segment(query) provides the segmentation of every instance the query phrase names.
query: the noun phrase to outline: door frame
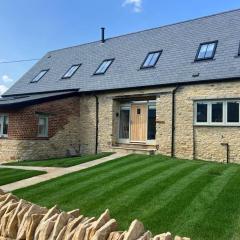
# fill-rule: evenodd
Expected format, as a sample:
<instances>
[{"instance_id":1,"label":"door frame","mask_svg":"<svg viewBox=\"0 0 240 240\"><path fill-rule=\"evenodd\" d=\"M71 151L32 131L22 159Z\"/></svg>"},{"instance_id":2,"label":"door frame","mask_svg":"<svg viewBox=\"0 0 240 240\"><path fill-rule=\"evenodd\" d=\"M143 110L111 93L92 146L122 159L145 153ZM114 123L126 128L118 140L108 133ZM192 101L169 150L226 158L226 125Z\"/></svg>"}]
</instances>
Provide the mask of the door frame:
<instances>
[{"instance_id":1,"label":"door frame","mask_svg":"<svg viewBox=\"0 0 240 240\"><path fill-rule=\"evenodd\" d=\"M133 101L125 103L119 105L119 117L117 129L117 142L120 143L129 143L129 144L133 143L145 144L149 144L153 145L156 144L156 137L155 135L155 139L149 140L147 139L148 137L148 107L151 106L155 106L156 108L156 100L148 100L144 101ZM145 104L147 105L147 110L146 117L147 121L146 125L146 140L144 141L131 141L131 107L134 103L136 105ZM120 121L121 107L129 107L129 138L127 139L123 139L119 138L120 130Z\"/></svg>"}]
</instances>

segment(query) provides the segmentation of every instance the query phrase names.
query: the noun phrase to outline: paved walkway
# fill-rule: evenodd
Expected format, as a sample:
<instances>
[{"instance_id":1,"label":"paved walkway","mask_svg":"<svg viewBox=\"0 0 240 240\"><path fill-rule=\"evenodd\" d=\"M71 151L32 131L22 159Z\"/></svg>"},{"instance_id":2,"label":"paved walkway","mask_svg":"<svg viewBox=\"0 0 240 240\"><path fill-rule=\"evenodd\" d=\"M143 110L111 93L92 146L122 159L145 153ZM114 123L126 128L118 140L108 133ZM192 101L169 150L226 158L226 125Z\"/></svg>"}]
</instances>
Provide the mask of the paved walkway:
<instances>
[{"instance_id":1,"label":"paved walkway","mask_svg":"<svg viewBox=\"0 0 240 240\"><path fill-rule=\"evenodd\" d=\"M47 173L45 174L26 179L22 180L12 183L1 186L0 187L3 191L8 192L14 191L14 190L26 187L55 178L61 176L78 171L92 167L100 164L106 162L116 159L120 157L126 156L128 154L120 153L114 153L112 155L95 160L84 163L74 166L66 168L46 167L40 167L20 166L6 166L0 165L0 168L11 168L29 170L35 170L46 171Z\"/></svg>"}]
</instances>

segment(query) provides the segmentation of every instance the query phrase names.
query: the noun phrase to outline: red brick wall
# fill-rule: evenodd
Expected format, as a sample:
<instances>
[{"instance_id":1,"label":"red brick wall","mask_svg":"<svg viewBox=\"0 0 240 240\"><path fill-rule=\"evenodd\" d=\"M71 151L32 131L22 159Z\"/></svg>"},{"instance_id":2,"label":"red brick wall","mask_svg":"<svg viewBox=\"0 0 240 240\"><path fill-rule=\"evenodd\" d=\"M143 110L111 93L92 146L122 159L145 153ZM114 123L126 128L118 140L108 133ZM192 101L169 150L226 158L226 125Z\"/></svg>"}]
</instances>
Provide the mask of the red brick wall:
<instances>
[{"instance_id":1,"label":"red brick wall","mask_svg":"<svg viewBox=\"0 0 240 240\"><path fill-rule=\"evenodd\" d=\"M41 138L37 137L38 131L38 117L37 112L40 112L49 114L48 133L48 138L52 137L67 124L70 116L79 116L79 97L67 97L69 98L55 100L26 107L9 111L0 111L0 113L8 113L9 118L8 139L26 140L37 139L47 139L45 138Z\"/></svg>"}]
</instances>

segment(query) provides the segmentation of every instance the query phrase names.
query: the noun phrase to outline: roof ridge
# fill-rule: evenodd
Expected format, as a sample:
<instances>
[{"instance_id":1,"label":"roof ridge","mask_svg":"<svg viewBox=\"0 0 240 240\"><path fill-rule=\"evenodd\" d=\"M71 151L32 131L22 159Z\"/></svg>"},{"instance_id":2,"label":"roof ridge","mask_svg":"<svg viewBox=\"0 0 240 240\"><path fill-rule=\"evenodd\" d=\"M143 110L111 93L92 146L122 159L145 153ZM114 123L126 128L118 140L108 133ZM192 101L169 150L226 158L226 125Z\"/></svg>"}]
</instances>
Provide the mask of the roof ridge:
<instances>
[{"instance_id":1,"label":"roof ridge","mask_svg":"<svg viewBox=\"0 0 240 240\"><path fill-rule=\"evenodd\" d=\"M225 11L212 14L205 16L195 18L187 20L185 20L178 22L168 24L157 27L155 27L147 29L137 31L115 36L113 37L107 38L106 41L109 40L117 38L120 38L126 36L140 33L150 31L159 29L176 25L183 24L189 22L191 22L207 18L216 17L214 16L222 15L234 12L240 11L240 8L236 8L238 9L234 9ZM49 51L48 53L50 53L67 49L78 47L90 44L97 43L101 43L101 40L96 40L98 41L93 41L81 44L74 45L69 47L66 47L54 50Z\"/></svg>"}]
</instances>

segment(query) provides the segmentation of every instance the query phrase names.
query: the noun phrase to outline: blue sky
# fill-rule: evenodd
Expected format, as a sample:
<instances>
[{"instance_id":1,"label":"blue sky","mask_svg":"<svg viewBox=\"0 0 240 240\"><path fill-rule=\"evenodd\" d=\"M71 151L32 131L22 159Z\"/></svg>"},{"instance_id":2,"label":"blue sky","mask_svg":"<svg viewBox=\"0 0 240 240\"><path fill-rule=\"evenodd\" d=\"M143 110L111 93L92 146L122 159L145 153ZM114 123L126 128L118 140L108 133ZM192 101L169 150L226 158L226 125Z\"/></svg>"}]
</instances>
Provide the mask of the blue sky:
<instances>
[{"instance_id":1,"label":"blue sky","mask_svg":"<svg viewBox=\"0 0 240 240\"><path fill-rule=\"evenodd\" d=\"M26 0L0 0L0 29L1 33L0 48L0 62L25 59L39 58L43 56L47 51L92 41L99 40L100 36L100 27L106 27L106 36L110 37L127 33L155 27L225 11L240 8L240 4L239 0L184 0L170 0L166 1L160 0L103 0L99 1L95 0ZM7 64L0 64L0 94L8 88L36 62L30 62Z\"/></svg>"}]
</instances>

